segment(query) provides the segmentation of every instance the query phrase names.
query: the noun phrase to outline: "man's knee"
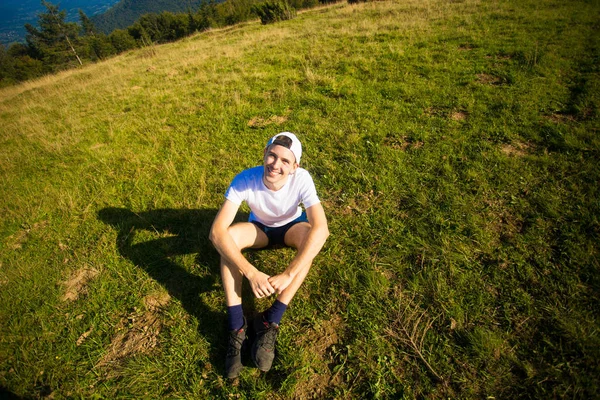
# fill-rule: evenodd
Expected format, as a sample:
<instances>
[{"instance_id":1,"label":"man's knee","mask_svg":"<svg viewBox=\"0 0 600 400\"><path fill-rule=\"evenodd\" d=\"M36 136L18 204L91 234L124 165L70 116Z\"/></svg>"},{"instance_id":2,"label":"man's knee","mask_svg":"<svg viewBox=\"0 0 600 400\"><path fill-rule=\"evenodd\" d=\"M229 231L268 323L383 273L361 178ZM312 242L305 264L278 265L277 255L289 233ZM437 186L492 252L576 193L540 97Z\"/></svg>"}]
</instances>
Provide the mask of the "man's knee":
<instances>
[{"instance_id":1,"label":"man's knee","mask_svg":"<svg viewBox=\"0 0 600 400\"><path fill-rule=\"evenodd\" d=\"M265 247L268 241L263 232L258 230L254 224L246 222L240 222L232 225L228 227L228 232L240 250L253 247ZM261 233L264 237L259 236Z\"/></svg>"},{"instance_id":2,"label":"man's knee","mask_svg":"<svg viewBox=\"0 0 600 400\"><path fill-rule=\"evenodd\" d=\"M303 243L311 228L311 225L307 222L302 222L296 224L289 229L284 238L285 244L290 247L299 248Z\"/></svg>"},{"instance_id":3,"label":"man's knee","mask_svg":"<svg viewBox=\"0 0 600 400\"><path fill-rule=\"evenodd\" d=\"M245 248L244 236L244 229L240 229L242 228L236 224L235 224L228 227L228 232L231 238L232 238L236 245L240 250Z\"/></svg>"}]
</instances>

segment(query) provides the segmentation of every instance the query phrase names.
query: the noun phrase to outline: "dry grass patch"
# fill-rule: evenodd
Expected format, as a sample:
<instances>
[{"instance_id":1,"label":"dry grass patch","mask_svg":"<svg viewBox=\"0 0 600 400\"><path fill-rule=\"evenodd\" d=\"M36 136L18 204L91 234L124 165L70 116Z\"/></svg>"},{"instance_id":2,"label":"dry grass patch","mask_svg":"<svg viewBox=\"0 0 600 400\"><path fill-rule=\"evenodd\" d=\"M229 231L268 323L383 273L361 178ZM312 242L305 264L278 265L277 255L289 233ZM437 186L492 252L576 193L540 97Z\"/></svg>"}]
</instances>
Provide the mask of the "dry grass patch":
<instances>
[{"instance_id":1,"label":"dry grass patch","mask_svg":"<svg viewBox=\"0 0 600 400\"><path fill-rule=\"evenodd\" d=\"M89 147L90 150L96 150L106 146L106 144L102 143L97 143Z\"/></svg>"},{"instance_id":2,"label":"dry grass patch","mask_svg":"<svg viewBox=\"0 0 600 400\"><path fill-rule=\"evenodd\" d=\"M4 285L9 283L9 280L5 277L0 277L0 286ZM3 264L0 260L0 270L2 269L3 265Z\"/></svg>"},{"instance_id":3,"label":"dry grass patch","mask_svg":"<svg viewBox=\"0 0 600 400\"><path fill-rule=\"evenodd\" d=\"M279 116L275 115L268 118L257 117L253 117L248 123L248 127L255 128L261 128L266 127L271 125L280 126L288 120L288 116Z\"/></svg>"},{"instance_id":4,"label":"dry grass patch","mask_svg":"<svg viewBox=\"0 0 600 400\"><path fill-rule=\"evenodd\" d=\"M369 192L357 194L356 196L349 197L344 195L342 191L333 192L330 200L323 200L324 205L329 209L335 210L342 215L363 214L372 210L375 204L381 199L384 194L384 192L371 190Z\"/></svg>"},{"instance_id":5,"label":"dry grass patch","mask_svg":"<svg viewBox=\"0 0 600 400\"><path fill-rule=\"evenodd\" d=\"M83 268L74 272L70 279L63 283L65 285L66 289L65 293L63 297L63 301L73 301L78 299L82 295L87 294L87 286L89 281L96 277L100 273L96 269L90 268Z\"/></svg>"},{"instance_id":6,"label":"dry grass patch","mask_svg":"<svg viewBox=\"0 0 600 400\"><path fill-rule=\"evenodd\" d=\"M87 331L85 332L81 335L80 336L76 342L76 345L79 346L82 344L93 331L93 327L92 327Z\"/></svg>"},{"instance_id":7,"label":"dry grass patch","mask_svg":"<svg viewBox=\"0 0 600 400\"><path fill-rule=\"evenodd\" d=\"M428 355L431 351L425 347L424 341L426 336L433 324L435 317L432 317L429 310L421 310L415 300L415 295L406 296L398 289L396 296L399 308L394 320L391 322L390 327L385 329L386 334L397 343L405 348L407 352L423 363L435 379L440 382L445 382L444 378L438 373L430 363Z\"/></svg>"}]
</instances>

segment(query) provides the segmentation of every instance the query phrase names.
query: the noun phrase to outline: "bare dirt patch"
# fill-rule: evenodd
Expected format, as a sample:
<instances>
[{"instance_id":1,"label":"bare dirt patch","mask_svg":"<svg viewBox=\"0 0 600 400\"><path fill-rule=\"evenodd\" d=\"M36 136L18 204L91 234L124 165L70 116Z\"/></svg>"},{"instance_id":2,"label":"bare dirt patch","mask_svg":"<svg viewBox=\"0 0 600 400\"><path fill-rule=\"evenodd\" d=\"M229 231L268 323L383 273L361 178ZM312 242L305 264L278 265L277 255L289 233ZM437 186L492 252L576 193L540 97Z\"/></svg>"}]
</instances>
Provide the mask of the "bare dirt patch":
<instances>
[{"instance_id":1,"label":"bare dirt patch","mask_svg":"<svg viewBox=\"0 0 600 400\"><path fill-rule=\"evenodd\" d=\"M476 79L479 83L491 85L499 85L503 83L503 81L500 77L489 74L482 73L476 75Z\"/></svg>"},{"instance_id":2,"label":"bare dirt patch","mask_svg":"<svg viewBox=\"0 0 600 400\"><path fill-rule=\"evenodd\" d=\"M468 113L464 111L455 111L450 114L450 119L451 119L455 121L461 121L465 120L468 116Z\"/></svg>"},{"instance_id":3,"label":"bare dirt patch","mask_svg":"<svg viewBox=\"0 0 600 400\"><path fill-rule=\"evenodd\" d=\"M88 282L97 276L99 272L95 269L91 268L83 268L78 270L72 275L70 279L63 283L65 285L66 289L65 293L63 297L63 301L73 301L78 299L82 295L87 294L87 288Z\"/></svg>"},{"instance_id":4,"label":"bare dirt patch","mask_svg":"<svg viewBox=\"0 0 600 400\"><path fill-rule=\"evenodd\" d=\"M468 112L461 110L453 110L449 108L443 107L428 107L424 110L424 114L430 117L447 118L456 121L460 121L465 120L468 116Z\"/></svg>"},{"instance_id":5,"label":"bare dirt patch","mask_svg":"<svg viewBox=\"0 0 600 400\"><path fill-rule=\"evenodd\" d=\"M495 235L493 242L498 246L502 240L508 240L519 234L523 228L523 222L519 217L512 214L508 209L504 201L500 199L488 199L484 201L486 205L486 220L487 230ZM507 265L505 261L500 261L499 266L501 269L505 269Z\"/></svg>"},{"instance_id":6,"label":"bare dirt patch","mask_svg":"<svg viewBox=\"0 0 600 400\"><path fill-rule=\"evenodd\" d=\"M153 293L145 297L143 301L147 309L150 311L156 312L162 310L169 303L171 298L169 294L165 292L156 292L158 293Z\"/></svg>"},{"instance_id":7,"label":"bare dirt patch","mask_svg":"<svg viewBox=\"0 0 600 400\"><path fill-rule=\"evenodd\" d=\"M527 143L519 142L515 142L508 144L503 144L501 147L501 151L505 154L510 156L514 156L521 157L526 155L531 147Z\"/></svg>"},{"instance_id":8,"label":"bare dirt patch","mask_svg":"<svg viewBox=\"0 0 600 400\"><path fill-rule=\"evenodd\" d=\"M131 315L121 321L116 329L123 332L117 333L112 339L110 348L96 366L97 367L116 366L123 360L135 354L148 353L158 345L158 336L162 327L162 323L156 314L151 312L147 312L141 315Z\"/></svg>"},{"instance_id":9,"label":"bare dirt patch","mask_svg":"<svg viewBox=\"0 0 600 400\"><path fill-rule=\"evenodd\" d=\"M424 144L422 141L414 140L406 136L397 137L393 136L387 136L384 140L384 145L399 150L406 151L410 149L417 149L422 148Z\"/></svg>"},{"instance_id":10,"label":"bare dirt patch","mask_svg":"<svg viewBox=\"0 0 600 400\"><path fill-rule=\"evenodd\" d=\"M334 357L330 349L341 341L340 334L344 328L344 322L340 316L335 315L331 320L327 321L320 325L308 330L302 337L297 340L297 345L303 348L309 348L312 356L312 365L314 365L317 373L313 375L306 381L300 382L296 385L294 393L291 397L295 399L301 399L322 398L327 397L327 393L329 389L342 384L342 377L333 371Z\"/></svg>"},{"instance_id":11,"label":"bare dirt patch","mask_svg":"<svg viewBox=\"0 0 600 400\"><path fill-rule=\"evenodd\" d=\"M108 368L107 377L114 377L119 375L119 368L122 361L132 356L139 354L147 354L154 350L159 344L159 335L163 325L160 315L161 311L170 302L170 296L166 293L154 293L146 297L143 301L147 309L145 312L139 312L135 310L126 317L122 318L116 329L117 332L112 339L110 347L104 356L96 365L97 368Z\"/></svg>"},{"instance_id":12,"label":"bare dirt patch","mask_svg":"<svg viewBox=\"0 0 600 400\"><path fill-rule=\"evenodd\" d=\"M576 122L576 118L572 115L566 114L562 114L556 113L558 114L553 114L546 117L549 120L554 123Z\"/></svg>"}]
</instances>

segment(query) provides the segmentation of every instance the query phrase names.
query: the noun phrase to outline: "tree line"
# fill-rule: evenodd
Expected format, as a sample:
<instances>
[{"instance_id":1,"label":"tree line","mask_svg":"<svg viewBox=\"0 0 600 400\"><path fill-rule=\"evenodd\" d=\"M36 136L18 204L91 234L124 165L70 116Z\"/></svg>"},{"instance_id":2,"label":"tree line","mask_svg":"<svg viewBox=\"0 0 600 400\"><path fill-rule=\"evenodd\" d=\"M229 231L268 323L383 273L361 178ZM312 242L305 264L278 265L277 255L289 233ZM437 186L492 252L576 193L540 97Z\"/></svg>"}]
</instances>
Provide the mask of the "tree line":
<instances>
[{"instance_id":1,"label":"tree line","mask_svg":"<svg viewBox=\"0 0 600 400\"><path fill-rule=\"evenodd\" d=\"M143 15L149 13L160 13L164 11L168 11L174 13L185 13L190 9L197 10L204 0L121 0L104 12L90 17L98 31L108 34L116 29L123 29L128 27L138 20Z\"/></svg>"},{"instance_id":2,"label":"tree line","mask_svg":"<svg viewBox=\"0 0 600 400\"><path fill-rule=\"evenodd\" d=\"M203 0L121 0L104 12L90 17L97 29L101 32L108 34L116 29L124 29L136 22L142 15L149 13L160 13L164 11L168 11L174 13L185 13L190 9L197 10L203 2Z\"/></svg>"},{"instance_id":3,"label":"tree line","mask_svg":"<svg viewBox=\"0 0 600 400\"><path fill-rule=\"evenodd\" d=\"M161 12L144 14L135 22L125 29L117 29L108 34L102 33L85 13L79 9L79 22L66 22L66 12L50 2L42 0L45 11L39 14L37 25L25 24L26 34L25 43L13 43L7 48L0 44L0 87L7 86L23 81L105 59L129 50L155 44L171 42L201 31L235 24L257 18L261 19L264 24L292 18L295 14L295 10L313 7L320 4L334 2L338 0L228 0L218 3L214 0L203 0L202 4L194 11L190 9L184 13Z\"/></svg>"}]
</instances>

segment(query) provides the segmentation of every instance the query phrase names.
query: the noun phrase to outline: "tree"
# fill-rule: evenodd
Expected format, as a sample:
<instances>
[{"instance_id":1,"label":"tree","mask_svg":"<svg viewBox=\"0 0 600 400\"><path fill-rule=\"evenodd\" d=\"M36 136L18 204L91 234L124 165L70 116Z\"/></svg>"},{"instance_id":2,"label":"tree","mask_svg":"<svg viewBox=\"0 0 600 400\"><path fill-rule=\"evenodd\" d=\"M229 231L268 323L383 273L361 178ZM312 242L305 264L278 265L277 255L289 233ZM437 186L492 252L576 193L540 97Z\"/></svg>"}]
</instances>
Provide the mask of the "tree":
<instances>
[{"instance_id":1,"label":"tree","mask_svg":"<svg viewBox=\"0 0 600 400\"><path fill-rule=\"evenodd\" d=\"M108 37L112 45L118 54L119 53L138 47L137 46L136 40L131 36L127 30L116 29Z\"/></svg>"},{"instance_id":2,"label":"tree","mask_svg":"<svg viewBox=\"0 0 600 400\"><path fill-rule=\"evenodd\" d=\"M316 6L320 4L319 0L288 0L289 5L297 10L315 7Z\"/></svg>"},{"instance_id":3,"label":"tree","mask_svg":"<svg viewBox=\"0 0 600 400\"><path fill-rule=\"evenodd\" d=\"M207 2L203 1L201 6L197 13L197 19L200 31L205 30L210 28L217 27L219 24L215 0L210 0Z\"/></svg>"},{"instance_id":4,"label":"tree","mask_svg":"<svg viewBox=\"0 0 600 400\"><path fill-rule=\"evenodd\" d=\"M12 83L12 77L14 73L14 61L5 49L4 45L0 44L0 87L3 87L4 85Z\"/></svg>"},{"instance_id":5,"label":"tree","mask_svg":"<svg viewBox=\"0 0 600 400\"><path fill-rule=\"evenodd\" d=\"M8 86L17 82L41 76L43 73L43 66L41 61L33 59L29 55L29 50L25 45L18 43L13 43L6 51L4 46L0 45L0 87Z\"/></svg>"},{"instance_id":6,"label":"tree","mask_svg":"<svg viewBox=\"0 0 600 400\"><path fill-rule=\"evenodd\" d=\"M266 1L266 2L254 5L252 10L261 20L262 24L274 23L280 21L292 19L296 13L294 9L284 2L274 1Z\"/></svg>"},{"instance_id":7,"label":"tree","mask_svg":"<svg viewBox=\"0 0 600 400\"><path fill-rule=\"evenodd\" d=\"M68 67L76 59L79 65L83 65L74 46L74 42L78 37L79 26L75 23L68 23L65 21L66 15L66 11L60 11L58 7L46 1L42 0L42 5L46 8L46 12L38 14L38 23L39 29L30 24L24 24L27 31L26 40L34 58L41 60L49 67L53 70Z\"/></svg>"},{"instance_id":8,"label":"tree","mask_svg":"<svg viewBox=\"0 0 600 400\"><path fill-rule=\"evenodd\" d=\"M154 42L159 43L174 41L186 36L189 32L189 22L187 14L174 14L170 12L163 12L159 14L150 13L142 15L133 25L128 28L130 35L140 42L145 44Z\"/></svg>"},{"instance_id":9,"label":"tree","mask_svg":"<svg viewBox=\"0 0 600 400\"><path fill-rule=\"evenodd\" d=\"M94 36L88 36L84 38L83 42L86 46L89 58L93 61L101 60L113 55L117 52L109 37L101 33Z\"/></svg>"},{"instance_id":10,"label":"tree","mask_svg":"<svg viewBox=\"0 0 600 400\"><path fill-rule=\"evenodd\" d=\"M145 25L152 26L149 22L149 18L143 18L145 19L139 18L141 19L137 21L132 25L127 28L128 34L141 46L152 43L152 37L150 33L146 29Z\"/></svg>"},{"instance_id":11,"label":"tree","mask_svg":"<svg viewBox=\"0 0 600 400\"><path fill-rule=\"evenodd\" d=\"M79 14L81 26L81 31L83 36L94 36L97 34L97 30L95 26L88 16L80 9L79 10Z\"/></svg>"},{"instance_id":12,"label":"tree","mask_svg":"<svg viewBox=\"0 0 600 400\"><path fill-rule=\"evenodd\" d=\"M198 31L203 30L201 25L201 21L195 17L190 8L189 7L187 12L188 20L188 34L192 34Z\"/></svg>"}]
</instances>

